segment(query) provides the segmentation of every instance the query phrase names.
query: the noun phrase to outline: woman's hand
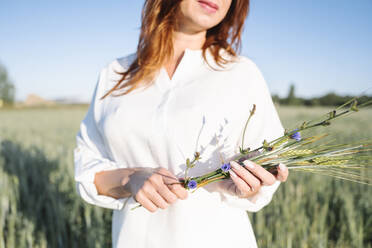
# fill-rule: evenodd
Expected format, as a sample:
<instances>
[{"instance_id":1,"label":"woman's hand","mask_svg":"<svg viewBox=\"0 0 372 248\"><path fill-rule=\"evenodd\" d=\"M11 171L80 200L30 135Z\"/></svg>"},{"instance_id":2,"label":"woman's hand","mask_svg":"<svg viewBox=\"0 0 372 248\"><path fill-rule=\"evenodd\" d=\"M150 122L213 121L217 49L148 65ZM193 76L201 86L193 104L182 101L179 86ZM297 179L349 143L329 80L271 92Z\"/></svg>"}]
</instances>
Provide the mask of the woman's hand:
<instances>
[{"instance_id":1,"label":"woman's hand","mask_svg":"<svg viewBox=\"0 0 372 248\"><path fill-rule=\"evenodd\" d=\"M232 180L226 180L223 186L229 193L234 194L241 198L246 198L251 197L256 194L260 189L262 185L270 185L274 184L277 179L282 182L286 181L289 173L287 168L284 164L280 164L277 168L278 174L275 176L269 172L261 166L249 160L246 160L243 162L244 166L240 165L234 161L231 161L230 164L232 168L230 171L230 176Z\"/></svg>"},{"instance_id":2,"label":"woman's hand","mask_svg":"<svg viewBox=\"0 0 372 248\"><path fill-rule=\"evenodd\" d=\"M179 199L185 200L189 194L179 181L171 172L166 169L162 168L157 169L143 168L137 168L135 173L133 173L130 177L129 185L132 193L136 201L140 203L146 209L151 212L155 212L158 208L165 209L171 204L175 203Z\"/></svg>"},{"instance_id":3,"label":"woman's hand","mask_svg":"<svg viewBox=\"0 0 372 248\"><path fill-rule=\"evenodd\" d=\"M175 203L179 199L187 199L188 193L175 176L166 169L162 168L136 167L138 168L125 168L99 172L95 174L94 182L96 186L98 194L112 197L116 199L132 196L144 207L151 212L155 211L159 208L165 209L171 204Z\"/></svg>"}]
</instances>

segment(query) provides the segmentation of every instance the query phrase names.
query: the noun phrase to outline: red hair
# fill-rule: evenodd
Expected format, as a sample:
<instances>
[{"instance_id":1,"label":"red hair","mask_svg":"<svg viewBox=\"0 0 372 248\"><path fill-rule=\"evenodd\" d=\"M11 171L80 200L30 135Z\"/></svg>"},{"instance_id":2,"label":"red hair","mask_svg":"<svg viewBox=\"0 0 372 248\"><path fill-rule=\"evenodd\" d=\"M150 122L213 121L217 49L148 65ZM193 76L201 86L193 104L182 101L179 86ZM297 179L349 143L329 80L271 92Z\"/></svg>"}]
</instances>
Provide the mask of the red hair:
<instances>
[{"instance_id":1,"label":"red hair","mask_svg":"<svg viewBox=\"0 0 372 248\"><path fill-rule=\"evenodd\" d=\"M116 91L129 87L127 91L113 96L119 96L127 94L139 87L141 83L146 86L150 85L155 74L161 67L163 63L172 57L173 51L172 35L177 25L177 14L179 6L182 0L146 0L143 7L142 16L141 32L137 49L136 58L125 72L116 72L122 76L113 88L108 91L101 99L102 99ZM217 25L208 30L206 34L206 40L202 48L203 52L203 57L206 62L206 50L209 48L217 65L222 66L230 62L221 56L220 50L225 49L228 54L235 57L240 50L241 44L241 36L243 29L244 23L249 11L249 0L232 0L229 10L223 20Z\"/></svg>"}]
</instances>

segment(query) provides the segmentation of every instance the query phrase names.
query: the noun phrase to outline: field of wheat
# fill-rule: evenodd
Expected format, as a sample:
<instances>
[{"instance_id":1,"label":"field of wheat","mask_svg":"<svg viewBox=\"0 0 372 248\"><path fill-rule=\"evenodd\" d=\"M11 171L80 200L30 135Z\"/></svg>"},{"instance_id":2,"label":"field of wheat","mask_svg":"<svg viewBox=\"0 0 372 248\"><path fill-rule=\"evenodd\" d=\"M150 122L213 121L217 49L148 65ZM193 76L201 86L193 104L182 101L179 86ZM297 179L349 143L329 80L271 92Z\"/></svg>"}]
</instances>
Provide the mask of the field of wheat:
<instances>
[{"instance_id":1,"label":"field of wheat","mask_svg":"<svg viewBox=\"0 0 372 248\"><path fill-rule=\"evenodd\" d=\"M0 248L49 247L111 247L111 211L84 203L76 193L73 177L73 156L72 151L75 145L75 137L80 123L88 108L81 107L64 107L0 110ZM281 248L314 247L372 247L372 187L316 175L293 172L286 183L281 185L269 206L255 214L249 213L256 235L259 247ZM346 118L325 129L340 142L349 142L361 139L372 139L372 108ZM325 108L279 107L278 110L284 126L289 127L301 120L312 118L329 110Z\"/></svg>"}]
</instances>

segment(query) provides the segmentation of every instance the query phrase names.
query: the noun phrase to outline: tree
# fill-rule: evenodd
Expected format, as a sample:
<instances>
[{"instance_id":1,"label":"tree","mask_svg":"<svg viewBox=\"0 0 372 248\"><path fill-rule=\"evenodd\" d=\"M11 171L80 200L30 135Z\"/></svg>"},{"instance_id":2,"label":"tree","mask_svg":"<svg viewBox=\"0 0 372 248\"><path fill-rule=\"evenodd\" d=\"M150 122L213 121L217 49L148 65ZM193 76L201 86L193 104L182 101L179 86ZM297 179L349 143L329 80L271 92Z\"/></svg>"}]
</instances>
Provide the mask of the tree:
<instances>
[{"instance_id":1,"label":"tree","mask_svg":"<svg viewBox=\"0 0 372 248\"><path fill-rule=\"evenodd\" d=\"M283 105L284 104L291 105L299 105L303 104L302 100L301 99L296 97L295 94L295 84L293 83L291 83L287 97L282 100Z\"/></svg>"},{"instance_id":2,"label":"tree","mask_svg":"<svg viewBox=\"0 0 372 248\"><path fill-rule=\"evenodd\" d=\"M291 84L289 90L287 98L288 102L290 103L294 101L296 97L295 94L295 85L293 84Z\"/></svg>"},{"instance_id":3,"label":"tree","mask_svg":"<svg viewBox=\"0 0 372 248\"><path fill-rule=\"evenodd\" d=\"M2 65L0 63L0 102L4 104L5 105L13 105L14 103L15 93L15 89L14 84L10 81L6 68Z\"/></svg>"}]
</instances>

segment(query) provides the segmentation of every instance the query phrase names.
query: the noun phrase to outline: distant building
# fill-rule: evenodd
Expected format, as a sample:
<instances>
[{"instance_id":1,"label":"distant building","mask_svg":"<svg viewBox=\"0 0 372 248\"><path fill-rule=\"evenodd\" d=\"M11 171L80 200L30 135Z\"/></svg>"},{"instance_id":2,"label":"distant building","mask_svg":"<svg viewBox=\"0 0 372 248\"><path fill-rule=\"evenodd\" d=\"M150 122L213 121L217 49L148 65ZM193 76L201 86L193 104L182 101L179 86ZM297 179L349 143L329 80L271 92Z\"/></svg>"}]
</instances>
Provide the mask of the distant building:
<instances>
[{"instance_id":1,"label":"distant building","mask_svg":"<svg viewBox=\"0 0 372 248\"><path fill-rule=\"evenodd\" d=\"M58 98L54 99L54 103L55 102L59 104L88 104L88 101L80 97L65 97L63 98Z\"/></svg>"},{"instance_id":2,"label":"distant building","mask_svg":"<svg viewBox=\"0 0 372 248\"><path fill-rule=\"evenodd\" d=\"M54 105L57 104L53 101L47 100L35 94L29 94L26 99L24 103L25 106L47 106Z\"/></svg>"}]
</instances>

